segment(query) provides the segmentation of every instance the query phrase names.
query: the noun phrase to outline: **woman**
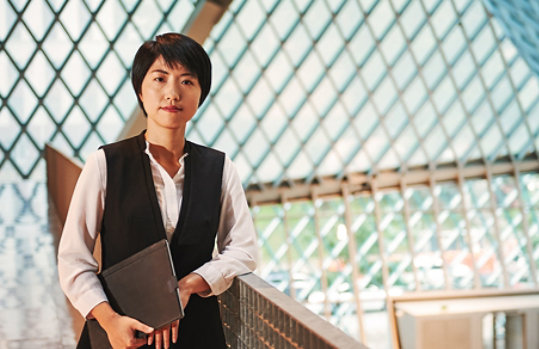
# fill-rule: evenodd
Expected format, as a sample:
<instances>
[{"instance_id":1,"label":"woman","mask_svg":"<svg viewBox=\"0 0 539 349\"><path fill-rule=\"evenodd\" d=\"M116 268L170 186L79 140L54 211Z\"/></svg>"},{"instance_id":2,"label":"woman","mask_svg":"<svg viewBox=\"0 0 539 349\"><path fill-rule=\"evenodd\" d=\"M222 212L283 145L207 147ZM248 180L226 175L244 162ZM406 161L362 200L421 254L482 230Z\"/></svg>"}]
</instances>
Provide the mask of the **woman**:
<instances>
[{"instance_id":1,"label":"woman","mask_svg":"<svg viewBox=\"0 0 539 349\"><path fill-rule=\"evenodd\" d=\"M114 348L132 348L154 344L157 348L224 348L225 344L216 296L228 289L235 276L254 270L256 265L256 235L239 177L231 160L219 151L185 141L185 128L209 93L211 82L211 63L204 49L192 39L180 34L167 33L143 44L136 53L132 69L132 82L139 104L147 117L147 130L138 136L102 147L88 158L75 188L59 246L58 259L59 277L62 288L72 303L86 319L95 319L105 331ZM92 255L96 237L100 232L102 241L102 267L107 268L163 238L169 240L185 315L181 321L161 329L153 329L132 318L118 315L110 306L96 274L98 265ZM79 348L90 347L86 325L78 344ZM135 338L136 330L150 335L146 339ZM217 239L217 251L213 250Z\"/></svg>"}]
</instances>

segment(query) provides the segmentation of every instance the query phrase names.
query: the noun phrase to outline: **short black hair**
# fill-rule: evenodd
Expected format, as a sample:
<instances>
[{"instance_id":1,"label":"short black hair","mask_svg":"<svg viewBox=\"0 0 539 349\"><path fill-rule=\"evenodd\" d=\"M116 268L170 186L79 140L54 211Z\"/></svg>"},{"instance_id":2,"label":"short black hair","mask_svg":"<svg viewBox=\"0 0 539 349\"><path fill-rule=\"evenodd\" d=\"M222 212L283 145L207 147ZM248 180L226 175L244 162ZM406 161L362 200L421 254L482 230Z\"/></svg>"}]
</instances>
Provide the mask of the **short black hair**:
<instances>
[{"instance_id":1,"label":"short black hair","mask_svg":"<svg viewBox=\"0 0 539 349\"><path fill-rule=\"evenodd\" d=\"M131 74L131 80L140 106L145 115L147 115L140 98L141 88L144 77L155 60L162 56L167 65L172 66L179 63L196 76L201 88L201 94L199 102L199 107L203 103L209 92L211 85L211 62L208 55L201 45L189 37L185 35L177 33L167 33L156 36L155 40L147 41L141 45L136 54L133 62Z\"/></svg>"}]
</instances>

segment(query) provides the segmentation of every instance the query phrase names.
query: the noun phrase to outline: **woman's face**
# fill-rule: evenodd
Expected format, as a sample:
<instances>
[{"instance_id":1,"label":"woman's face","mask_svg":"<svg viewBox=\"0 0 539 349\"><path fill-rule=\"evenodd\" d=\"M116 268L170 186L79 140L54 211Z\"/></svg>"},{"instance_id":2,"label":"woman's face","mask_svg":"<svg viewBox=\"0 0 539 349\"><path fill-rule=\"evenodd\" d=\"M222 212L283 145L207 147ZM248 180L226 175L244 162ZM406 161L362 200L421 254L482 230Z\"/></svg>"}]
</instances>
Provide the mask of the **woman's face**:
<instances>
[{"instance_id":1,"label":"woman's face","mask_svg":"<svg viewBox=\"0 0 539 349\"><path fill-rule=\"evenodd\" d=\"M171 129L183 127L193 117L197 110L201 93L201 89L198 80L195 75L180 64L176 64L172 67L169 67L160 55L150 67L142 82L140 97L148 117L148 121L160 127Z\"/></svg>"}]
</instances>

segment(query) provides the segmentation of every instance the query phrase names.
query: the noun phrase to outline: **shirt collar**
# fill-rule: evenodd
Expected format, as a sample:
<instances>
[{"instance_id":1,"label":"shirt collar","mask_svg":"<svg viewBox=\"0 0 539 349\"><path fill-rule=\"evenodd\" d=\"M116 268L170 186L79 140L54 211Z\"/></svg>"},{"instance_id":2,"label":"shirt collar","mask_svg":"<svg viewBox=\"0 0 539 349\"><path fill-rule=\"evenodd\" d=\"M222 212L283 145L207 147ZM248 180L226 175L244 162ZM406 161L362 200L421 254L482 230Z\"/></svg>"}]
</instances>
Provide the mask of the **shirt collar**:
<instances>
[{"instance_id":1,"label":"shirt collar","mask_svg":"<svg viewBox=\"0 0 539 349\"><path fill-rule=\"evenodd\" d=\"M145 153L149 156L150 160L157 163L157 162L149 150L149 143L146 139L145 142ZM189 155L187 152L183 152L185 153L179 158L178 162L182 165L184 164L184 161L185 157Z\"/></svg>"}]
</instances>

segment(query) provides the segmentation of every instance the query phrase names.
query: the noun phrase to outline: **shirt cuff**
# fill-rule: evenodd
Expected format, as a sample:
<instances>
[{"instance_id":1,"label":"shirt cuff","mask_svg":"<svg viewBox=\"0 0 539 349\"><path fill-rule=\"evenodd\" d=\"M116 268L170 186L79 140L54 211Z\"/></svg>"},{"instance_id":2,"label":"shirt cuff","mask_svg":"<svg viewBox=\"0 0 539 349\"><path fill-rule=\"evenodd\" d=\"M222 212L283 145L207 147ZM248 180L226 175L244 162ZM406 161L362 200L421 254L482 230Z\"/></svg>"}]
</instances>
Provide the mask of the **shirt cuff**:
<instances>
[{"instance_id":1,"label":"shirt cuff","mask_svg":"<svg viewBox=\"0 0 539 349\"><path fill-rule=\"evenodd\" d=\"M192 272L199 275L207 282L210 287L210 291L201 292L197 294L202 297L207 297L215 295L219 295L228 289L231 284L227 282L225 278L214 268L209 264L205 264Z\"/></svg>"},{"instance_id":2,"label":"shirt cuff","mask_svg":"<svg viewBox=\"0 0 539 349\"><path fill-rule=\"evenodd\" d=\"M93 290L89 290L79 295L76 300L73 300L72 304L81 314L85 319L92 318L90 312L94 307L103 302L107 302L108 300L103 290Z\"/></svg>"}]
</instances>

